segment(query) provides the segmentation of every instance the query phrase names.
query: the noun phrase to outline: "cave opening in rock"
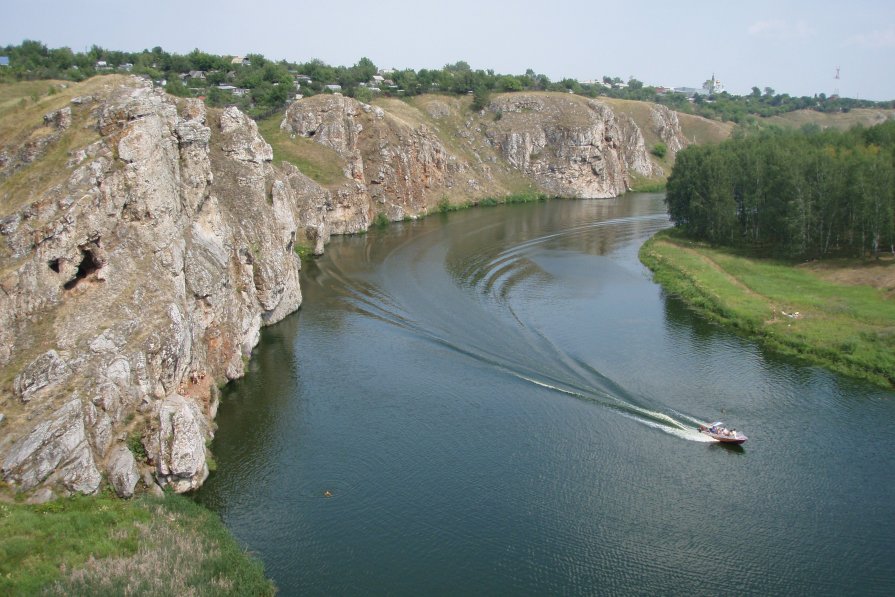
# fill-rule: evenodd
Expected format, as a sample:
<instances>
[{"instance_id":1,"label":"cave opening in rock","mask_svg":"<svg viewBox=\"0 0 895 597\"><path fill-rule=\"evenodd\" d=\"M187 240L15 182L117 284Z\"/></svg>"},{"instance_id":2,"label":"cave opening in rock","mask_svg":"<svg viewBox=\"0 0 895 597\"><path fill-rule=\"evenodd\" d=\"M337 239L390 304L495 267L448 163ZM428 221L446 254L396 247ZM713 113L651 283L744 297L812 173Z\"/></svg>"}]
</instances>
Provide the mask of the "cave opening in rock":
<instances>
[{"instance_id":1,"label":"cave opening in rock","mask_svg":"<svg viewBox=\"0 0 895 597\"><path fill-rule=\"evenodd\" d=\"M60 273L60 260L59 258L49 261L48 264L49 268L56 273Z\"/></svg>"},{"instance_id":2,"label":"cave opening in rock","mask_svg":"<svg viewBox=\"0 0 895 597\"><path fill-rule=\"evenodd\" d=\"M100 266L96 261L91 251L85 249L81 249L82 259L78 267L75 277L64 284L64 289L69 290L73 288L82 280L92 273L98 270Z\"/></svg>"}]
</instances>

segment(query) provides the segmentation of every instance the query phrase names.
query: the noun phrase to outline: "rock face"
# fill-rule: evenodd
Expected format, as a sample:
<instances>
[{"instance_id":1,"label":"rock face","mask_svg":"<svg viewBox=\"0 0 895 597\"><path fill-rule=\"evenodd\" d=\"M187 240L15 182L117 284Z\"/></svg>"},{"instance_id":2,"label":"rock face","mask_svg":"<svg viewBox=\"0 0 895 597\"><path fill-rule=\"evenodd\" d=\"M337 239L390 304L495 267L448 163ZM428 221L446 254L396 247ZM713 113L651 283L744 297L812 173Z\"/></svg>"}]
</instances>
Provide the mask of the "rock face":
<instances>
[{"instance_id":1,"label":"rock face","mask_svg":"<svg viewBox=\"0 0 895 597\"><path fill-rule=\"evenodd\" d=\"M209 110L199 101L173 98L137 79L109 78L34 122L30 145L0 146L0 183L19 171L51 183L13 195L0 188L0 478L20 491L41 490L41 496L98 491L103 475L122 497L165 484L180 492L197 488L208 475L206 447L212 436L218 384L240 377L262 326L278 322L301 305L299 242L321 254L330 235L363 232L380 215L392 220L424 215L440 202L506 195L521 187L569 197L611 197L627 190L631 174L655 175L638 125L597 102L561 94L512 94L498 97L484 114L471 115L456 98L430 100L423 110L396 100L377 108L340 96L318 96L293 103L280 126L286 134L311 140L342 160L344 179L320 185L289 163L272 164L273 152L253 121L236 109ZM655 130L674 152L680 128L673 113L658 109ZM41 173L41 157L62 146L69 156L63 172Z\"/></svg>"},{"instance_id":2,"label":"rock face","mask_svg":"<svg viewBox=\"0 0 895 597\"><path fill-rule=\"evenodd\" d=\"M299 261L293 250L298 224L295 191L271 168L271 148L259 135L255 123L234 108L211 116L198 100L177 100L132 79L47 117L47 122L70 126L74 115L98 133L98 140L71 152L69 177L2 219L3 265L0 276L0 368L15 375L4 404L0 448L3 480L23 490L50 484L64 492L94 492L105 472L120 495L132 495L140 471L123 443L129 433L141 436L147 454L139 466L151 466L158 481L180 491L196 488L207 475L205 444L211 437L211 417L216 406L214 382L240 377L261 326L278 321L300 306Z\"/></svg>"},{"instance_id":3,"label":"rock face","mask_svg":"<svg viewBox=\"0 0 895 597\"><path fill-rule=\"evenodd\" d=\"M342 96L321 95L294 103L288 110L281 128L291 134L309 138L333 150L345 160L344 176L351 181L335 191L336 202L339 208L330 212L326 224L331 233L355 232L360 224L365 230L375 214L381 213L391 221L425 214L440 190L458 183L453 179L469 167L449 154L435 132L425 125L412 126L378 108ZM358 215L365 215L367 220L359 219Z\"/></svg>"},{"instance_id":4,"label":"rock face","mask_svg":"<svg viewBox=\"0 0 895 597\"><path fill-rule=\"evenodd\" d=\"M615 197L629 189L629 175L631 171L647 176L653 173L639 128L629 119L620 120L609 107L598 102L581 98L539 94L508 94L494 100L489 109L502 116L487 129L487 137L509 163L537 181L544 189L555 195L580 198Z\"/></svg>"}]
</instances>

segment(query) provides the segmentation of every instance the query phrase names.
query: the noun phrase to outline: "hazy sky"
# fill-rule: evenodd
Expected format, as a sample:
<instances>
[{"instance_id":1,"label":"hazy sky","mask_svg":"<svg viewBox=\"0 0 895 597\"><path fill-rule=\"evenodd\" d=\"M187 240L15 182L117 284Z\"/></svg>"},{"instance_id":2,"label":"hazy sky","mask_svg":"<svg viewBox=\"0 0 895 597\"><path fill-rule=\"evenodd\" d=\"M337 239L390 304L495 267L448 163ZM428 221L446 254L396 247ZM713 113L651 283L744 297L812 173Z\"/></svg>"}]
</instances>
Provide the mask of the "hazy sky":
<instances>
[{"instance_id":1,"label":"hazy sky","mask_svg":"<svg viewBox=\"0 0 895 597\"><path fill-rule=\"evenodd\" d=\"M637 78L649 84L698 87L714 73L731 93L748 93L753 85L795 95L832 94L837 87L843 96L882 100L895 99L895 0L855 0L850 2L819 0L675 1L615 0L611 2L559 0L499 2L488 0L455 0L441 3L422 0L316 1L159 0L145 3L96 1L14 0L5 4L0 21L0 47L33 38L51 47L67 46L79 52L94 44L110 49L133 51L160 46L171 52L186 53L196 48L216 54L260 53L269 58L303 62L316 57L332 65L352 65L365 55L381 67L437 68L464 59L474 68L492 69L500 73L521 74L529 67L556 80L566 77L588 80L606 75ZM837 65L841 70L840 81L833 80Z\"/></svg>"}]
</instances>

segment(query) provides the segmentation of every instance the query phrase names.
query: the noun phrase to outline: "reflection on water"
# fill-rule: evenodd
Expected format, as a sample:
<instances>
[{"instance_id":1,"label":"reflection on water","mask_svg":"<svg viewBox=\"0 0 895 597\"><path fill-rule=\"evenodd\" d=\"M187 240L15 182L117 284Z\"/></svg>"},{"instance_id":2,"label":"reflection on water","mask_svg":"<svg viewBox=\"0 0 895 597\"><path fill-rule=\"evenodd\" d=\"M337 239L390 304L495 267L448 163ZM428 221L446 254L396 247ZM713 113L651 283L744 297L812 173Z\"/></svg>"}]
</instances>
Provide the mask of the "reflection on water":
<instances>
[{"instance_id":1,"label":"reflection on water","mask_svg":"<svg viewBox=\"0 0 895 597\"><path fill-rule=\"evenodd\" d=\"M890 550L895 541L893 438L863 431L894 416L893 395L778 357L697 318L653 283L635 255L644 238L668 224L661 195L630 195L619 199L550 203L474 210L397 224L362 236L334 239L323 258L306 265L302 278L305 303L300 313L265 331L246 377L225 389L214 448L219 467L199 495L263 561L283 593L466 594L629 594L708 593L706 579L720 579L741 593L889 594L895 587ZM745 432L751 440L740 449L706 443L695 424L721 418Z\"/></svg>"}]
</instances>

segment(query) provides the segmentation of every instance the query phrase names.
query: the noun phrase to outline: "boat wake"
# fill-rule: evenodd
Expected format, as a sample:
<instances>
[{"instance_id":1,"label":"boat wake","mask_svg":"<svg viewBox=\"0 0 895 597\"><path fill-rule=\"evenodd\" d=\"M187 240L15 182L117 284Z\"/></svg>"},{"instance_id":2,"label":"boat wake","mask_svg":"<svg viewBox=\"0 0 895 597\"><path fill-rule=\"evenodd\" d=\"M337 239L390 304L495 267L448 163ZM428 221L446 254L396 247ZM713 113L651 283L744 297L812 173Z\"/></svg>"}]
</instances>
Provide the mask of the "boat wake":
<instances>
[{"instance_id":1,"label":"boat wake","mask_svg":"<svg viewBox=\"0 0 895 597\"><path fill-rule=\"evenodd\" d=\"M424 235L391 250L377 275L385 277L382 285L343 273L335 261L327 270L327 285L338 285L337 294L344 297L351 311L396 326L417 337L492 367L517 379L553 392L596 404L649 427L689 441L712 441L696 431L698 420L685 414L665 411L646 398L632 394L588 363L566 352L513 307L513 290L528 281L548 275L536 266L532 255L552 242L568 237L585 237L599 227L644 226L662 227L666 220L660 217L629 217L583 225L529 239L509 247L495 245L493 257L482 251L473 256L444 254L426 258L427 251L444 251L437 239L427 240ZM418 265L435 261L445 263L445 270L437 271ZM397 285L387 283L391 275L405 283ZM397 296L385 291L383 287L393 288ZM417 283L407 284L408 277Z\"/></svg>"}]
</instances>

